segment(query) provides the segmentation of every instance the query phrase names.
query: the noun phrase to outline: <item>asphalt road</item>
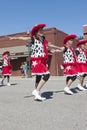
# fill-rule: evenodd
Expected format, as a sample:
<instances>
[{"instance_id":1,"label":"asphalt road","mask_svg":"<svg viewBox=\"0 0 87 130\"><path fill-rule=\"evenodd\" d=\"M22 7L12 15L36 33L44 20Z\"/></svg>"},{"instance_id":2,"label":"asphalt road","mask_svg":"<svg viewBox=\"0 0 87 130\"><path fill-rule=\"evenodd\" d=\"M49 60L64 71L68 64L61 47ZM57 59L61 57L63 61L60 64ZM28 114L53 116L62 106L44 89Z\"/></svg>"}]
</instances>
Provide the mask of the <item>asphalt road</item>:
<instances>
[{"instance_id":1,"label":"asphalt road","mask_svg":"<svg viewBox=\"0 0 87 130\"><path fill-rule=\"evenodd\" d=\"M64 94L63 90L65 85L65 77L51 77L49 81L46 83L41 92L43 96L44 96L48 99L42 102L36 101L34 101L34 97L31 94L34 88L34 86L35 78L27 78L15 77L11 77L11 86L0 86L0 130L87 130L87 90L83 92L84 91L80 91L76 88L78 81L77 79L72 85L71 88L74 93L73 95L68 95ZM83 84L87 83L87 79L85 79L85 83Z\"/></svg>"}]
</instances>

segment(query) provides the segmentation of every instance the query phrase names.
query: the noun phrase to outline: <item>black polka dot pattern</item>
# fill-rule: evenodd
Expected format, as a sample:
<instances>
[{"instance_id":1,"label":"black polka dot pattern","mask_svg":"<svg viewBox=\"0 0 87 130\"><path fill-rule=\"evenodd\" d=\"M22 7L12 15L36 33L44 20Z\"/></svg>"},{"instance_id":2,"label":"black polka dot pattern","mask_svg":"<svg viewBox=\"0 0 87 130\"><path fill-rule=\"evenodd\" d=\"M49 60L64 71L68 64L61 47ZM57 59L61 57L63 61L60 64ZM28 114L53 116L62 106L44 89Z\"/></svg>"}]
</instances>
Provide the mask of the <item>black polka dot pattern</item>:
<instances>
[{"instance_id":1,"label":"black polka dot pattern","mask_svg":"<svg viewBox=\"0 0 87 130\"><path fill-rule=\"evenodd\" d=\"M74 58L73 53L69 48L66 50L67 51L63 53L63 62L66 63L74 63Z\"/></svg>"},{"instance_id":2,"label":"black polka dot pattern","mask_svg":"<svg viewBox=\"0 0 87 130\"><path fill-rule=\"evenodd\" d=\"M35 41L33 45L32 43L31 50L31 57L44 57L45 55L43 46L42 42L35 39Z\"/></svg>"},{"instance_id":3,"label":"black polka dot pattern","mask_svg":"<svg viewBox=\"0 0 87 130\"><path fill-rule=\"evenodd\" d=\"M78 48L76 49L80 52L79 53L77 56L77 62L81 63L85 63L86 61L86 55L84 51L82 49Z\"/></svg>"}]
</instances>

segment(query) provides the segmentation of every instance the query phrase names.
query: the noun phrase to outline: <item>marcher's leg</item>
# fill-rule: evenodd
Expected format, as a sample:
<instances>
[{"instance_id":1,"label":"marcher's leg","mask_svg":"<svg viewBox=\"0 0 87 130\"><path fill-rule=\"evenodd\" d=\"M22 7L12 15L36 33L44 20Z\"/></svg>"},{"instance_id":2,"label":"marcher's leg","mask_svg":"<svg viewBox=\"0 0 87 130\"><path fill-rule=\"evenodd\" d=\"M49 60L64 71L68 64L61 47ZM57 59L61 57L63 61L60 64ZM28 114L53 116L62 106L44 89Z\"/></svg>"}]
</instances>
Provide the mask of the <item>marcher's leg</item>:
<instances>
[{"instance_id":1,"label":"marcher's leg","mask_svg":"<svg viewBox=\"0 0 87 130\"><path fill-rule=\"evenodd\" d=\"M84 85L86 89L87 91L87 84ZM87 74L85 74L85 77L87 77Z\"/></svg>"},{"instance_id":2,"label":"marcher's leg","mask_svg":"<svg viewBox=\"0 0 87 130\"><path fill-rule=\"evenodd\" d=\"M40 84L38 84L36 89L38 90L36 91L40 91L42 87L43 87L46 82L45 80L41 79L39 83Z\"/></svg>"},{"instance_id":3,"label":"marcher's leg","mask_svg":"<svg viewBox=\"0 0 87 130\"><path fill-rule=\"evenodd\" d=\"M39 82L36 88L32 93L35 97L35 99L41 100L42 101L46 99L45 97L41 97L40 92L41 88L42 88L49 78L50 75L48 74L44 75L43 76ZM39 78L40 80L40 77Z\"/></svg>"},{"instance_id":4,"label":"marcher's leg","mask_svg":"<svg viewBox=\"0 0 87 130\"><path fill-rule=\"evenodd\" d=\"M37 91L40 91L41 89L48 80L50 76L49 74L45 74L47 75L43 75L43 76L39 83L37 87Z\"/></svg>"},{"instance_id":5,"label":"marcher's leg","mask_svg":"<svg viewBox=\"0 0 87 130\"><path fill-rule=\"evenodd\" d=\"M66 87L64 88L64 92L68 94L72 94L71 95L74 93L70 90L70 87L73 82L76 78L76 76L71 76L73 77L69 76L66 78Z\"/></svg>"},{"instance_id":6,"label":"marcher's leg","mask_svg":"<svg viewBox=\"0 0 87 130\"><path fill-rule=\"evenodd\" d=\"M9 80L10 82L10 77L11 76L7 75L7 86L10 86Z\"/></svg>"},{"instance_id":7,"label":"marcher's leg","mask_svg":"<svg viewBox=\"0 0 87 130\"><path fill-rule=\"evenodd\" d=\"M35 89L36 89L40 81L42 76L40 75L36 75L35 87Z\"/></svg>"},{"instance_id":8,"label":"marcher's leg","mask_svg":"<svg viewBox=\"0 0 87 130\"><path fill-rule=\"evenodd\" d=\"M4 85L4 81L6 77L5 74L1 82L1 85Z\"/></svg>"},{"instance_id":9,"label":"marcher's leg","mask_svg":"<svg viewBox=\"0 0 87 130\"><path fill-rule=\"evenodd\" d=\"M84 78L86 77L81 76L80 79L80 85L83 86Z\"/></svg>"},{"instance_id":10,"label":"marcher's leg","mask_svg":"<svg viewBox=\"0 0 87 130\"><path fill-rule=\"evenodd\" d=\"M79 84L77 86L79 90L84 91L87 89L83 88L84 78L85 80L85 75L82 76L80 76L79 80Z\"/></svg>"},{"instance_id":11,"label":"marcher's leg","mask_svg":"<svg viewBox=\"0 0 87 130\"><path fill-rule=\"evenodd\" d=\"M70 88L71 85L73 81L70 79L66 82L66 86Z\"/></svg>"}]
</instances>

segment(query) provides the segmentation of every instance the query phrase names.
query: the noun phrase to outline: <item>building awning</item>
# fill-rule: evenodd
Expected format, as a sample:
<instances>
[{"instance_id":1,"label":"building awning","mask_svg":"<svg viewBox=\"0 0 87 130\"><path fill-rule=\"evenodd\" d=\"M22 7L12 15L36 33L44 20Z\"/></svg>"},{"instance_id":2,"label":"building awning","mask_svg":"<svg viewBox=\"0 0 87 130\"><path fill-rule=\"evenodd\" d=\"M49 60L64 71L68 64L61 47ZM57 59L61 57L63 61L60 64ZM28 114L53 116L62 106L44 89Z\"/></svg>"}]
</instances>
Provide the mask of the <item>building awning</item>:
<instances>
[{"instance_id":1,"label":"building awning","mask_svg":"<svg viewBox=\"0 0 87 130\"><path fill-rule=\"evenodd\" d=\"M25 46L17 46L15 47L10 47L4 48L0 48L0 57L1 59L2 55L3 52L9 50L7 51L11 51L10 52L11 57L21 57L28 56L28 48Z\"/></svg>"},{"instance_id":2,"label":"building awning","mask_svg":"<svg viewBox=\"0 0 87 130\"><path fill-rule=\"evenodd\" d=\"M0 59L2 59L2 54L3 52L8 50L9 52L10 50L10 54L11 58L15 59L14 58L24 57L28 57L29 53L28 51L28 47L24 46L17 46L15 47L10 47L4 48L0 48ZM50 52L49 55L52 55Z\"/></svg>"},{"instance_id":3,"label":"building awning","mask_svg":"<svg viewBox=\"0 0 87 130\"><path fill-rule=\"evenodd\" d=\"M1 56L3 52L8 50L9 51L11 52L9 53L13 53L24 52L28 50L29 49L25 46L17 46L13 47L9 47L5 48L0 48L0 54Z\"/></svg>"}]
</instances>

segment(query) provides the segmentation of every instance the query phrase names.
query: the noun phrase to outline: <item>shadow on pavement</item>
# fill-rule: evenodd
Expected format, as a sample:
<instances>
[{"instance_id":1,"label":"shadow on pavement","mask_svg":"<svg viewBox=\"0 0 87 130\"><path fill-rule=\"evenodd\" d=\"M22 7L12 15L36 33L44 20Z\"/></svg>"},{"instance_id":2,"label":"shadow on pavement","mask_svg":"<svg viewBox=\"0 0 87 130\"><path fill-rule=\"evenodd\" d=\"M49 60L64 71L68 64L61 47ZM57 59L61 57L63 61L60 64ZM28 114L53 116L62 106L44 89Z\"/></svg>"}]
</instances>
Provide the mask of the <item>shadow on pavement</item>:
<instances>
[{"instance_id":1,"label":"shadow on pavement","mask_svg":"<svg viewBox=\"0 0 87 130\"><path fill-rule=\"evenodd\" d=\"M11 86L17 85L17 83L12 83Z\"/></svg>"},{"instance_id":2,"label":"shadow on pavement","mask_svg":"<svg viewBox=\"0 0 87 130\"><path fill-rule=\"evenodd\" d=\"M53 92L51 91L47 91L49 92L45 92L41 93L42 98L43 97L46 97L46 99L52 99L53 98L52 95L53 97ZM28 95L30 96L24 96L24 98L30 98L34 96L32 95Z\"/></svg>"},{"instance_id":3,"label":"shadow on pavement","mask_svg":"<svg viewBox=\"0 0 87 130\"><path fill-rule=\"evenodd\" d=\"M76 87L72 88L71 87L71 91L75 94L79 92L77 90L79 89Z\"/></svg>"},{"instance_id":4,"label":"shadow on pavement","mask_svg":"<svg viewBox=\"0 0 87 130\"><path fill-rule=\"evenodd\" d=\"M46 99L52 99L53 97L53 91L47 91L49 92L44 92L40 95L43 97L46 97Z\"/></svg>"},{"instance_id":5,"label":"shadow on pavement","mask_svg":"<svg viewBox=\"0 0 87 130\"><path fill-rule=\"evenodd\" d=\"M14 84L10 84L10 86L13 86L18 84L16 83L12 83ZM4 87L9 85L3 84L5 85L0 85L0 87Z\"/></svg>"}]
</instances>

